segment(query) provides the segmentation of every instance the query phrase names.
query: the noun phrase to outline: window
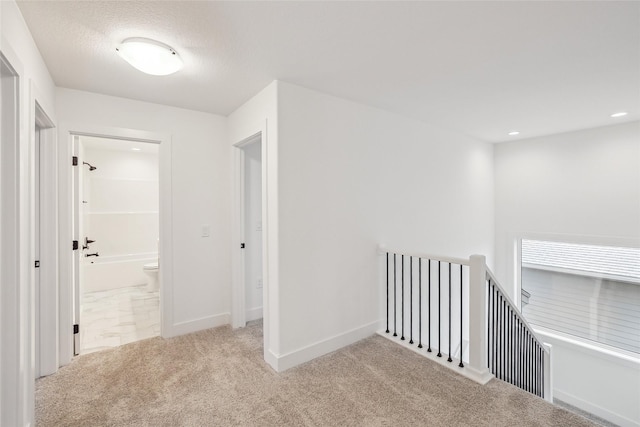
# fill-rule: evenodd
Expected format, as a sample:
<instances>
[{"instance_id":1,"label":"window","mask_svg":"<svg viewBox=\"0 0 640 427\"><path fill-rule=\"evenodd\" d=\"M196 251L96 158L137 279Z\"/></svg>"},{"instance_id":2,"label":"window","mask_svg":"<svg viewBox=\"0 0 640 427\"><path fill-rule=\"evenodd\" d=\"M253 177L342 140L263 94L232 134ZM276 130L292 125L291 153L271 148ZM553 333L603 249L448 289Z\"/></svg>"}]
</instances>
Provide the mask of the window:
<instances>
[{"instance_id":1,"label":"window","mask_svg":"<svg viewBox=\"0 0 640 427\"><path fill-rule=\"evenodd\" d=\"M523 314L532 325L539 326L579 338L635 353L640 354L640 249L530 240L522 239L522 261L521 280L523 295L529 294L529 298L523 298Z\"/></svg>"}]
</instances>

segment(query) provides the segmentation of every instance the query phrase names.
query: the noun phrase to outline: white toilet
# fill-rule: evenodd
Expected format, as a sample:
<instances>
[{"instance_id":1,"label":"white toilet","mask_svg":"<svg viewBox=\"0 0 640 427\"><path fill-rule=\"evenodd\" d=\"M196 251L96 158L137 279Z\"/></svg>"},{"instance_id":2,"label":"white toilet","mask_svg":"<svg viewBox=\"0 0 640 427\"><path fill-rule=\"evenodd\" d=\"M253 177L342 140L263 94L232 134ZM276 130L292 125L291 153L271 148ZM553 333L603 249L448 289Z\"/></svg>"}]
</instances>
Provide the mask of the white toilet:
<instances>
[{"instance_id":1,"label":"white toilet","mask_svg":"<svg viewBox=\"0 0 640 427\"><path fill-rule=\"evenodd\" d=\"M159 281L158 277L159 273L159 265L158 261L146 264L143 265L143 271L147 277L147 288L146 288L148 292L154 292L159 290Z\"/></svg>"}]
</instances>

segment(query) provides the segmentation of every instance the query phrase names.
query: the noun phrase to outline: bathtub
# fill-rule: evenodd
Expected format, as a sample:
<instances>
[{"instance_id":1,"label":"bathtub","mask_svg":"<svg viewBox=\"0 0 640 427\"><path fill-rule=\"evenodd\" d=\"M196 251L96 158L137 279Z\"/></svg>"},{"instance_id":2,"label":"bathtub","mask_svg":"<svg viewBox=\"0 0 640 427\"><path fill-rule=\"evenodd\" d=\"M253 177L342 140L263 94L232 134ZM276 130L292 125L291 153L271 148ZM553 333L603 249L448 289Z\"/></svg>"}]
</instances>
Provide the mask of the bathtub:
<instances>
[{"instance_id":1,"label":"bathtub","mask_svg":"<svg viewBox=\"0 0 640 427\"><path fill-rule=\"evenodd\" d=\"M158 260L158 253L141 253L139 254L133 254L113 256L87 257L82 258L80 271L80 275L81 292L86 292L103 291L111 289L142 285L146 283L146 277L143 271L144 264L155 262Z\"/></svg>"}]
</instances>

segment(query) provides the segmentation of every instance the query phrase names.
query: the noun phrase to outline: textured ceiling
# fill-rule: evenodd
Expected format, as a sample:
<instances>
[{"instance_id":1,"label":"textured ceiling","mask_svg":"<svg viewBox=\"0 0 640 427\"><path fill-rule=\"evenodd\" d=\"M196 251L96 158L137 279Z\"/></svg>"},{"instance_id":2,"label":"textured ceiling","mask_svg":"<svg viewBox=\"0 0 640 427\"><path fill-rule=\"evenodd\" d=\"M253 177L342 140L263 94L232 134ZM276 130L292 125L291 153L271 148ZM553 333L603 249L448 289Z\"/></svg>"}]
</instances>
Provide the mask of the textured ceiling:
<instances>
[{"instance_id":1,"label":"textured ceiling","mask_svg":"<svg viewBox=\"0 0 640 427\"><path fill-rule=\"evenodd\" d=\"M44 1L18 1L19 6L57 86L60 86L227 115L276 78L404 115L492 142L511 140L507 133L517 128L523 138L616 123L640 118L640 2L328 2ZM147 76L130 67L115 54L115 46L126 37L149 37L173 46L186 62L183 71L167 77ZM631 112L626 118L611 119L609 114L622 110Z\"/></svg>"}]
</instances>

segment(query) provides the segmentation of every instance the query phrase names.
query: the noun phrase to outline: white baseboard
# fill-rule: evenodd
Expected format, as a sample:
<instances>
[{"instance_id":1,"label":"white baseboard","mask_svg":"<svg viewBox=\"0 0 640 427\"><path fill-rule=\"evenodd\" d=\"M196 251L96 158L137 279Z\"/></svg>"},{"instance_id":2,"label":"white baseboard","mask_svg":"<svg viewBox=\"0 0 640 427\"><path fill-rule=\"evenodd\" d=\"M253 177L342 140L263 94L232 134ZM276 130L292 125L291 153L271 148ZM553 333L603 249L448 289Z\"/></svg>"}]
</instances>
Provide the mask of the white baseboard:
<instances>
[{"instance_id":1,"label":"white baseboard","mask_svg":"<svg viewBox=\"0 0 640 427\"><path fill-rule=\"evenodd\" d=\"M263 318L263 308L261 307L255 307L257 308L248 309L246 310L245 319L247 322L260 319Z\"/></svg>"},{"instance_id":2,"label":"white baseboard","mask_svg":"<svg viewBox=\"0 0 640 427\"><path fill-rule=\"evenodd\" d=\"M554 398L576 407L617 425L621 427L640 427L640 422L626 417L610 411L606 409L570 394L554 388Z\"/></svg>"},{"instance_id":3,"label":"white baseboard","mask_svg":"<svg viewBox=\"0 0 640 427\"><path fill-rule=\"evenodd\" d=\"M222 313L217 315L208 316L201 318L177 323L173 325L169 331L163 331L163 337L168 338L186 334L225 325L230 323L230 313Z\"/></svg>"},{"instance_id":4,"label":"white baseboard","mask_svg":"<svg viewBox=\"0 0 640 427\"><path fill-rule=\"evenodd\" d=\"M278 358L274 353L269 350L265 350L264 355L264 360L269 364L271 368L278 372Z\"/></svg>"},{"instance_id":5,"label":"white baseboard","mask_svg":"<svg viewBox=\"0 0 640 427\"><path fill-rule=\"evenodd\" d=\"M326 339L307 346L295 351L282 355L271 355L267 361L277 372L281 372L326 354L330 353L368 337L374 335L380 323L376 321L371 323L335 336Z\"/></svg>"}]
</instances>

